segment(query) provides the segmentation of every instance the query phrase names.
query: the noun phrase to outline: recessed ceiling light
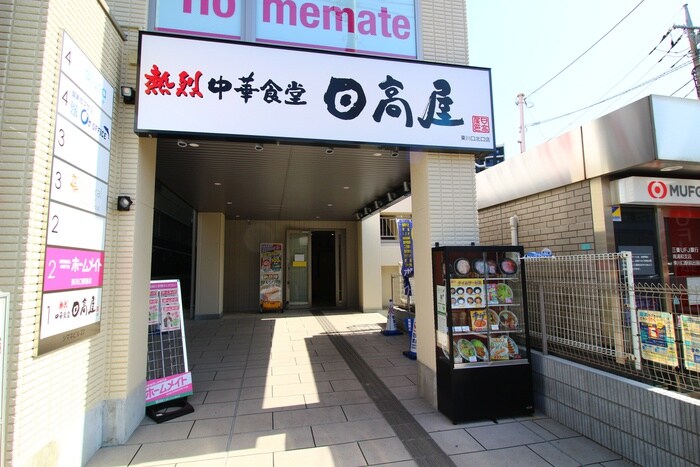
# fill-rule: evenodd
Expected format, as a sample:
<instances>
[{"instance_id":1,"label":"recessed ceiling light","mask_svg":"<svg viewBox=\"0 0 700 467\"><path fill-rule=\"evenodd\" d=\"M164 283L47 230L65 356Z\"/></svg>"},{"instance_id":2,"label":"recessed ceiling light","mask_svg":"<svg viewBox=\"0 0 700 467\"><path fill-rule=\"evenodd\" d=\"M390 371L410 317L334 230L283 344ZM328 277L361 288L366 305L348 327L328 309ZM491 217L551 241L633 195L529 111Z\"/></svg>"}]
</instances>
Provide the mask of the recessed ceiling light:
<instances>
[{"instance_id":1,"label":"recessed ceiling light","mask_svg":"<svg viewBox=\"0 0 700 467\"><path fill-rule=\"evenodd\" d=\"M382 153L380 152L376 152L372 154L376 157L381 157L382 155Z\"/></svg>"},{"instance_id":2,"label":"recessed ceiling light","mask_svg":"<svg viewBox=\"0 0 700 467\"><path fill-rule=\"evenodd\" d=\"M216 186L220 186L223 184L220 182L214 182L214 185Z\"/></svg>"},{"instance_id":3,"label":"recessed ceiling light","mask_svg":"<svg viewBox=\"0 0 700 467\"><path fill-rule=\"evenodd\" d=\"M178 140L177 142L177 146L183 148L187 147L187 142L183 140Z\"/></svg>"},{"instance_id":4,"label":"recessed ceiling light","mask_svg":"<svg viewBox=\"0 0 700 467\"><path fill-rule=\"evenodd\" d=\"M348 190L351 188L348 186L344 186L343 188L344 190Z\"/></svg>"},{"instance_id":5,"label":"recessed ceiling light","mask_svg":"<svg viewBox=\"0 0 700 467\"><path fill-rule=\"evenodd\" d=\"M198 143L188 143L190 147L195 148L197 148L201 145Z\"/></svg>"},{"instance_id":6,"label":"recessed ceiling light","mask_svg":"<svg viewBox=\"0 0 700 467\"><path fill-rule=\"evenodd\" d=\"M327 206L329 207L333 207L333 204L332 203L328 203Z\"/></svg>"},{"instance_id":7,"label":"recessed ceiling light","mask_svg":"<svg viewBox=\"0 0 700 467\"><path fill-rule=\"evenodd\" d=\"M668 172L675 171L683 169L683 166L678 165L676 166L670 166L664 167L659 170L662 172Z\"/></svg>"},{"instance_id":8,"label":"recessed ceiling light","mask_svg":"<svg viewBox=\"0 0 700 467\"><path fill-rule=\"evenodd\" d=\"M226 204L228 205L232 205L233 204L232 201L227 201Z\"/></svg>"}]
</instances>

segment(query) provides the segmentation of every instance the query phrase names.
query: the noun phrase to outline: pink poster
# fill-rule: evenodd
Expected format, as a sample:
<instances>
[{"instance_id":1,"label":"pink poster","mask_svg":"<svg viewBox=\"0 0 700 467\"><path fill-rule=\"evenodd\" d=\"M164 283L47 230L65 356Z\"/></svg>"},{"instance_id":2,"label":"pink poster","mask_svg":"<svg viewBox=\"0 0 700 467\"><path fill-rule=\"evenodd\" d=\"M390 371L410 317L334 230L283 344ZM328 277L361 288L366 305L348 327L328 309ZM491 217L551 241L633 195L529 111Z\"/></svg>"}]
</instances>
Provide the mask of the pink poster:
<instances>
[{"instance_id":1,"label":"pink poster","mask_svg":"<svg viewBox=\"0 0 700 467\"><path fill-rule=\"evenodd\" d=\"M147 381L146 396L146 406L151 405L157 402L158 403L193 394L192 377L190 372L185 373L177 374L154 380Z\"/></svg>"}]
</instances>

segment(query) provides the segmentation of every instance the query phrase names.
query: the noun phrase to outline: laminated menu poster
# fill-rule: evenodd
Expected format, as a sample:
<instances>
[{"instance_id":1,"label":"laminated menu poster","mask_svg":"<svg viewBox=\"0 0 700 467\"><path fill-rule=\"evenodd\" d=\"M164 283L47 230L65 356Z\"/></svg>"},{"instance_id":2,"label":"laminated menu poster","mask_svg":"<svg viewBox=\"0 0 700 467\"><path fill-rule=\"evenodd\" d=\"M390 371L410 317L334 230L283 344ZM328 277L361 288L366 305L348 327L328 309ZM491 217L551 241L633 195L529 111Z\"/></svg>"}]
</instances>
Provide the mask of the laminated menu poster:
<instances>
[{"instance_id":1,"label":"laminated menu poster","mask_svg":"<svg viewBox=\"0 0 700 467\"><path fill-rule=\"evenodd\" d=\"M188 369L184 324L182 317L182 304L180 284L179 280L157 280L150 283L148 331L147 379L146 392L146 406L152 405L184 397L193 394L192 376Z\"/></svg>"},{"instance_id":2,"label":"laminated menu poster","mask_svg":"<svg viewBox=\"0 0 700 467\"><path fill-rule=\"evenodd\" d=\"M700 316L681 315L681 329L683 345L684 363L685 368L690 371L700 372Z\"/></svg>"},{"instance_id":3,"label":"laminated menu poster","mask_svg":"<svg viewBox=\"0 0 700 467\"><path fill-rule=\"evenodd\" d=\"M260 304L261 310L265 310L274 309L281 310L283 301L283 247L282 243L260 243Z\"/></svg>"},{"instance_id":4,"label":"laminated menu poster","mask_svg":"<svg viewBox=\"0 0 700 467\"><path fill-rule=\"evenodd\" d=\"M642 358L659 363L671 366L678 366L678 357L675 342L675 333L672 314L666 312L639 310L639 320L640 334Z\"/></svg>"},{"instance_id":5,"label":"laminated menu poster","mask_svg":"<svg viewBox=\"0 0 700 467\"><path fill-rule=\"evenodd\" d=\"M484 279L452 279L450 283L451 287L450 294L452 309L479 308L484 306L485 300Z\"/></svg>"}]
</instances>

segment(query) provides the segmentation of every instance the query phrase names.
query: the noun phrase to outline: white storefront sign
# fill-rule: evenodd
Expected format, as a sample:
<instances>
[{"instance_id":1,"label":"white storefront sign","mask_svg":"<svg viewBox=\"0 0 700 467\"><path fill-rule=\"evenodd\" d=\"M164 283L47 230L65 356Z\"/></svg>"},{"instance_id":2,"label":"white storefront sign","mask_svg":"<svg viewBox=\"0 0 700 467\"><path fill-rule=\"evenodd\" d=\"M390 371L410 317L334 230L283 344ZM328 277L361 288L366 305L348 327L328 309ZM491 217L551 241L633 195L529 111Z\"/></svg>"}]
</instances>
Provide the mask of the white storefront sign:
<instances>
[{"instance_id":1,"label":"white storefront sign","mask_svg":"<svg viewBox=\"0 0 700 467\"><path fill-rule=\"evenodd\" d=\"M336 54L163 35L155 33L142 33L140 40L136 132L142 134L192 134L247 138L327 141L459 150L495 150L490 73L488 69Z\"/></svg>"},{"instance_id":2,"label":"white storefront sign","mask_svg":"<svg viewBox=\"0 0 700 467\"><path fill-rule=\"evenodd\" d=\"M611 195L613 204L634 204L657 205L700 205L700 181L689 179L673 179L646 177L629 177L611 182Z\"/></svg>"}]
</instances>

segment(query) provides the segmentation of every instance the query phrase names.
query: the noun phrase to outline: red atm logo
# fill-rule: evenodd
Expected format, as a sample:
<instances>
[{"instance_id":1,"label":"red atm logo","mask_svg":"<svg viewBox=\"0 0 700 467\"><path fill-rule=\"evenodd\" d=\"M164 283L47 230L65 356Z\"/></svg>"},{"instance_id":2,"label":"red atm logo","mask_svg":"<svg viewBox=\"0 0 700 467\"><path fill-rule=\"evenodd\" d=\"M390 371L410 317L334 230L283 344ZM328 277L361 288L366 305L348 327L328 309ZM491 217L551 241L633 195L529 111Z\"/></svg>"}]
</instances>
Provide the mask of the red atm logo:
<instances>
[{"instance_id":1,"label":"red atm logo","mask_svg":"<svg viewBox=\"0 0 700 467\"><path fill-rule=\"evenodd\" d=\"M662 199L666 197L669 191L667 186L663 181L654 181L649 182L647 189L649 196L654 199Z\"/></svg>"}]
</instances>

